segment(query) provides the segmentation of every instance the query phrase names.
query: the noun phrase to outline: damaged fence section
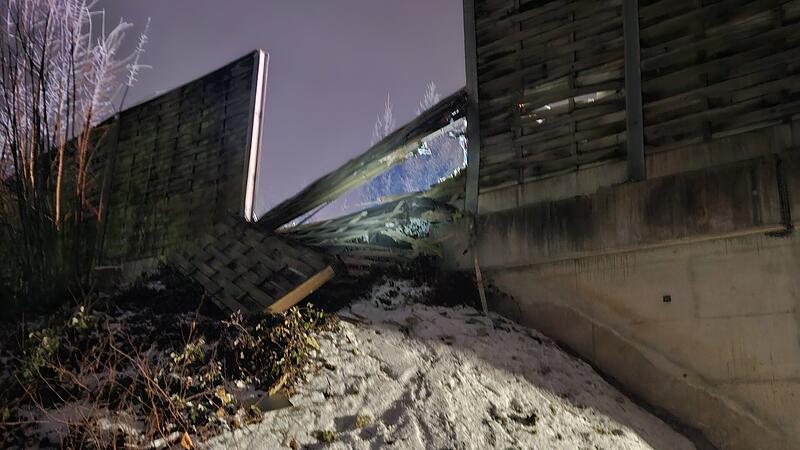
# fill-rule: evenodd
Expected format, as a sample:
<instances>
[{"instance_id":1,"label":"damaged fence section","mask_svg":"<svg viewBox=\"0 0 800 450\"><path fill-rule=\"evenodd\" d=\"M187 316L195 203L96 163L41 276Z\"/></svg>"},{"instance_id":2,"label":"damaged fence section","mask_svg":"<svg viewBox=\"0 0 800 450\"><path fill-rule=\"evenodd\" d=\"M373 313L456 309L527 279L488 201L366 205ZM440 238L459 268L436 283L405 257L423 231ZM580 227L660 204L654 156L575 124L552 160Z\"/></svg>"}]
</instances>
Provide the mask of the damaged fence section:
<instances>
[{"instance_id":1,"label":"damaged fence section","mask_svg":"<svg viewBox=\"0 0 800 450\"><path fill-rule=\"evenodd\" d=\"M103 216L99 248L98 278L108 280L113 273L129 280L167 260L202 285L217 304L227 310L283 312L335 277L346 283L378 269L401 265L422 256L439 255L432 229L457 217L459 211L450 204L463 190L463 177L455 176L422 193L412 193L343 217L310 224L302 223L314 212L421 152L430 141L465 129L467 96L463 89L447 97L336 170L325 175L257 219L252 210L257 182L268 55L259 50L199 79L125 111L101 126L103 135L98 154L99 184L98 194Z\"/></svg>"},{"instance_id":2,"label":"damaged fence section","mask_svg":"<svg viewBox=\"0 0 800 450\"><path fill-rule=\"evenodd\" d=\"M380 205L345 216L316 223L295 225L290 222L328 203L386 171L412 154L429 140L462 126L466 96L462 90L442 101L343 166L312 183L298 194L275 207L253 224L232 218L218 225L199 242L171 259L180 270L203 285L217 304L229 310L281 312L299 302L336 276L344 283L370 274L374 270L403 266L420 257L436 257L439 253L433 231L438 224L450 222L459 216L458 209L447 203L447 193L460 184L455 178L424 193L409 194Z\"/></svg>"},{"instance_id":3,"label":"damaged fence section","mask_svg":"<svg viewBox=\"0 0 800 450\"><path fill-rule=\"evenodd\" d=\"M374 269L389 268L409 263L418 257L436 257L440 254L434 229L441 224L452 222L460 215L459 210L451 205L419 195L413 195L347 216L318 223L292 227L281 231L282 235L289 236L293 239L324 250L340 259L351 276L365 275Z\"/></svg>"},{"instance_id":4,"label":"damaged fence section","mask_svg":"<svg viewBox=\"0 0 800 450\"><path fill-rule=\"evenodd\" d=\"M173 256L171 260L181 272L199 282L215 302L223 308L232 311L240 310L246 312L255 311L282 312L293 306L334 276L331 258L321 252L269 233L263 233L252 225L233 217L214 227L212 232L204 235L193 249Z\"/></svg>"},{"instance_id":5,"label":"damaged fence section","mask_svg":"<svg viewBox=\"0 0 800 450\"><path fill-rule=\"evenodd\" d=\"M405 159L413 152L423 146L425 142L462 126L466 111L467 97L464 90L460 90L422 113L416 118L389 135L362 154L312 183L296 195L284 201L265 214L258 221L262 227L276 229L303 215L334 200L349 191L365 183Z\"/></svg>"},{"instance_id":6,"label":"damaged fence section","mask_svg":"<svg viewBox=\"0 0 800 450\"><path fill-rule=\"evenodd\" d=\"M304 299L336 276L345 283L370 274L374 270L406 265L418 257L439 255L432 229L441 223L450 222L458 216L458 209L445 202L440 189L408 195L350 215L311 224L287 225L291 221L328 203L386 171L412 154L428 140L463 125L465 94L459 91L441 102L343 166L317 180L295 196L280 204L255 223L247 223L242 218L231 217L218 224L199 240L171 257L170 261L183 273L199 282L218 305L228 310L282 312ZM451 179L447 184L459 183Z\"/></svg>"}]
</instances>

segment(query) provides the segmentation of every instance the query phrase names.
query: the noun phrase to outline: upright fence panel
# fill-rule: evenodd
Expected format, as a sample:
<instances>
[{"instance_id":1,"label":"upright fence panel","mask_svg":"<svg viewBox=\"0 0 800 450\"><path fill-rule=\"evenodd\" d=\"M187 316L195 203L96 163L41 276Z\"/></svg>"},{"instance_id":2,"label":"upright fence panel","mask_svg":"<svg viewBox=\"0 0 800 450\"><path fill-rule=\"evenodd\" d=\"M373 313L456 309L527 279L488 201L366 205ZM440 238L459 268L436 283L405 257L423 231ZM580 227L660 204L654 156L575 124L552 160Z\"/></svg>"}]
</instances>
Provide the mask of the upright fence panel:
<instances>
[{"instance_id":1,"label":"upright fence panel","mask_svg":"<svg viewBox=\"0 0 800 450\"><path fill-rule=\"evenodd\" d=\"M164 257L191 241L198 232L209 229L228 215L241 214L250 154L254 115L253 100L257 75L255 69L264 53L254 52L214 72L144 103L124 111L110 124L108 136L101 147L98 156L97 173L105 173L105 180L101 180L104 216L101 264L116 264Z\"/></svg>"},{"instance_id":2,"label":"upright fence panel","mask_svg":"<svg viewBox=\"0 0 800 450\"><path fill-rule=\"evenodd\" d=\"M800 112L800 0L476 0L476 29L481 138L481 189L520 184L544 176L572 171L605 162L626 159L628 145L632 147L628 173L633 180L646 178L644 159L649 155L787 123ZM626 98L626 87L637 98ZM642 103L637 102L640 87Z\"/></svg>"},{"instance_id":3,"label":"upright fence panel","mask_svg":"<svg viewBox=\"0 0 800 450\"><path fill-rule=\"evenodd\" d=\"M622 0L565 1L483 0L477 2L477 38L480 120L482 140L481 188L520 183L530 178L615 158L623 158L625 154L624 44Z\"/></svg>"},{"instance_id":4,"label":"upright fence panel","mask_svg":"<svg viewBox=\"0 0 800 450\"><path fill-rule=\"evenodd\" d=\"M780 0L756 1L730 0L712 2L692 0L641 0L640 5L642 64L646 152L651 153L665 151L777 125L789 119L800 111L800 2Z\"/></svg>"}]
</instances>

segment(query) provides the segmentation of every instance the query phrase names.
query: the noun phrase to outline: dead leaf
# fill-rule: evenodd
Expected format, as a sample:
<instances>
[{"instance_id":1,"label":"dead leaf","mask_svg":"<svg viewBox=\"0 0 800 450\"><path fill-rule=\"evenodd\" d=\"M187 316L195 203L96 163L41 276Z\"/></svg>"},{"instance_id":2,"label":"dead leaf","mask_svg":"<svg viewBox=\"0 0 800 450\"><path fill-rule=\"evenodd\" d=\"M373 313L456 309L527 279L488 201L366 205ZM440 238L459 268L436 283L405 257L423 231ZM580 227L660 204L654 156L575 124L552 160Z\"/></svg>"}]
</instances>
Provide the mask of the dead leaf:
<instances>
[{"instance_id":1,"label":"dead leaf","mask_svg":"<svg viewBox=\"0 0 800 450\"><path fill-rule=\"evenodd\" d=\"M225 405L232 403L234 399L232 395L229 393L227 393L223 387L220 387L215 390L215 394L218 399Z\"/></svg>"},{"instance_id":2,"label":"dead leaf","mask_svg":"<svg viewBox=\"0 0 800 450\"><path fill-rule=\"evenodd\" d=\"M181 438L180 444L182 448L189 450L194 448L193 442L192 441L188 433L184 432Z\"/></svg>"},{"instance_id":3,"label":"dead leaf","mask_svg":"<svg viewBox=\"0 0 800 450\"><path fill-rule=\"evenodd\" d=\"M314 349L318 351L320 351L320 347L316 339L312 336L307 336L307 344Z\"/></svg>"}]
</instances>

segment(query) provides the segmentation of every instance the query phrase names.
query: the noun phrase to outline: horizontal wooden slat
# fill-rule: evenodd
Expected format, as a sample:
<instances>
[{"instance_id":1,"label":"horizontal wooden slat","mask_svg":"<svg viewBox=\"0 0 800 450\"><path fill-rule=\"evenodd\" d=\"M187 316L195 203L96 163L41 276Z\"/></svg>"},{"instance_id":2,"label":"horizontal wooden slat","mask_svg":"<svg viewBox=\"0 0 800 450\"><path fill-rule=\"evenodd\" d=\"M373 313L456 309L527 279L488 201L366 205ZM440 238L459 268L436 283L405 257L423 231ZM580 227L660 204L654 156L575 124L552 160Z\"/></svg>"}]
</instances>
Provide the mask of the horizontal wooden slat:
<instances>
[{"instance_id":1,"label":"horizontal wooden slat","mask_svg":"<svg viewBox=\"0 0 800 450\"><path fill-rule=\"evenodd\" d=\"M107 264L161 257L174 252L192 240L192 236L199 231L208 230L217 221L240 208L242 197L242 179L250 119L250 99L255 55L250 54L206 76L122 112L118 122L113 120L101 126L106 127L112 123L120 125L117 140L98 149L96 171L103 171L109 162L108 203L102 261Z\"/></svg>"},{"instance_id":2,"label":"horizontal wooden slat","mask_svg":"<svg viewBox=\"0 0 800 450\"><path fill-rule=\"evenodd\" d=\"M579 0L556 0L535 2L477 2L478 63L482 154L481 159L482 189L523 180L551 171L555 172L624 156L625 131L623 30L621 24L621 1L586 2ZM721 0L701 3L694 0L639 0L645 145L647 152L662 151L775 124L797 113L800 91L800 0ZM595 105L581 105L577 99L587 95L606 96Z\"/></svg>"}]
</instances>

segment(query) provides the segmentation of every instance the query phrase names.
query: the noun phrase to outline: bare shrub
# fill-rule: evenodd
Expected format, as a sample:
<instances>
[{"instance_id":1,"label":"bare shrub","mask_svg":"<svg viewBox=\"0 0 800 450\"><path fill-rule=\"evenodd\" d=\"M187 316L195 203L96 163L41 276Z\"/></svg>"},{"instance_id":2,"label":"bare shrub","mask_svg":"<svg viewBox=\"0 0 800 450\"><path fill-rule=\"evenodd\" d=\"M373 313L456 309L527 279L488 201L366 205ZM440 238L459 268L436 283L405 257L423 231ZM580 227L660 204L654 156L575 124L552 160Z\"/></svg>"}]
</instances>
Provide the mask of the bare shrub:
<instances>
[{"instance_id":1,"label":"bare shrub","mask_svg":"<svg viewBox=\"0 0 800 450\"><path fill-rule=\"evenodd\" d=\"M114 112L114 100L133 81L140 67L139 60L146 38L140 39L140 45L128 56L120 55L121 46L131 24L123 22L107 29L103 12L96 8L97 0L6 0L0 7L0 170L0 257L6 258L5 272L0 273L1 290L6 290L18 298L42 300L57 300L69 289L78 287L86 282L93 255L92 239L99 215L93 200L93 191L98 177L93 166L93 157L98 138L93 127Z\"/></svg>"}]
</instances>

